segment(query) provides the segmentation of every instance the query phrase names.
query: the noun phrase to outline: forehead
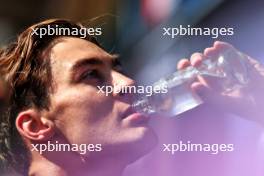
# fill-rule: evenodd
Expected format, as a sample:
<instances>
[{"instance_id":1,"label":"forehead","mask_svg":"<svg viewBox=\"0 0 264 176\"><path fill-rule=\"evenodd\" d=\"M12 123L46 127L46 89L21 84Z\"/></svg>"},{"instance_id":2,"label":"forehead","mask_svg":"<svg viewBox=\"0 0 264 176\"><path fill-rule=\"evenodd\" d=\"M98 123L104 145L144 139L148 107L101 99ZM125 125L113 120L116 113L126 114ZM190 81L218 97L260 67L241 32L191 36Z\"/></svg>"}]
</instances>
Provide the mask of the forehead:
<instances>
[{"instance_id":1,"label":"forehead","mask_svg":"<svg viewBox=\"0 0 264 176\"><path fill-rule=\"evenodd\" d=\"M112 56L99 47L95 44L86 40L78 38L68 37L63 37L51 48L50 55L52 65L57 64L66 64L69 66L71 66L76 62L81 59L87 58L86 59L92 58L96 58L105 61L110 61L112 60Z\"/></svg>"},{"instance_id":2,"label":"forehead","mask_svg":"<svg viewBox=\"0 0 264 176\"><path fill-rule=\"evenodd\" d=\"M58 80L64 80L69 79L69 75L72 69L76 64L77 63L83 60L85 60L94 59L99 60L106 65L108 64L110 65L113 60L113 56L109 54L99 47L93 43L83 39L70 37L63 37L51 47L49 51L48 51L51 64L52 73L56 82L62 82Z\"/></svg>"}]
</instances>

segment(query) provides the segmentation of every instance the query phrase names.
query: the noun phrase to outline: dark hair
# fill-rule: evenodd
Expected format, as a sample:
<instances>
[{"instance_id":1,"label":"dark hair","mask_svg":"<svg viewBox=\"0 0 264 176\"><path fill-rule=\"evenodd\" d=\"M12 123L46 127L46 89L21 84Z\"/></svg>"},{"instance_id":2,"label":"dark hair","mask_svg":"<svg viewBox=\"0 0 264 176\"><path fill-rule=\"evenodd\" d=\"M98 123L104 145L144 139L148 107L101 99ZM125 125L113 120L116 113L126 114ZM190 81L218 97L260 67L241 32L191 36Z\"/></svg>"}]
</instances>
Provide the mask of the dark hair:
<instances>
[{"instance_id":1,"label":"dark hair","mask_svg":"<svg viewBox=\"0 0 264 176\"><path fill-rule=\"evenodd\" d=\"M15 170L20 173L27 175L29 163L30 163L30 155L26 147L22 138L16 129L15 122L18 113L27 108L36 108L40 110L49 108L49 94L52 89L52 79L50 62L50 58L42 55L43 51L54 44L60 36L52 35L47 35L40 37L32 32L35 30L41 28L54 27L58 28L78 29L82 28L82 25L67 20L57 19L51 19L36 24L28 28L18 36L17 41L9 45L4 49L0 50L0 73L7 84L9 90L7 94L8 104L1 113L0 120L0 172ZM90 41L98 45L95 38L87 35L86 40ZM66 36L81 37L77 35L68 35Z\"/></svg>"}]
</instances>

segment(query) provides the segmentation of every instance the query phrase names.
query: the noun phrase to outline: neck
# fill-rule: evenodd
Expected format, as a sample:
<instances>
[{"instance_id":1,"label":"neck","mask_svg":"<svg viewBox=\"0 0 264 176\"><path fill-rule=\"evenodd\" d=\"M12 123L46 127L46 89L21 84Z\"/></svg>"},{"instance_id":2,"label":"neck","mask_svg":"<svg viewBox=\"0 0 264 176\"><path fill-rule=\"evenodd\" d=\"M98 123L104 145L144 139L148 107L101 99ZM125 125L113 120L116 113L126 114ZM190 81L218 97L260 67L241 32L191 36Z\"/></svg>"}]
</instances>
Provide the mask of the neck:
<instances>
[{"instance_id":1,"label":"neck","mask_svg":"<svg viewBox=\"0 0 264 176\"><path fill-rule=\"evenodd\" d=\"M32 153L32 158L29 170L29 176L43 176L49 174L47 175L60 176L96 176L121 176L123 171L125 167L125 165L121 164L117 161L112 161L114 160L109 161L103 160L99 161L97 158L97 161L93 160L94 161L89 161L86 159L82 159L81 157L77 158L79 159L70 157L66 158L64 157L60 159L57 159L61 157L59 156L53 157L54 160L51 160L44 156L45 155L41 155L38 153Z\"/></svg>"}]
</instances>

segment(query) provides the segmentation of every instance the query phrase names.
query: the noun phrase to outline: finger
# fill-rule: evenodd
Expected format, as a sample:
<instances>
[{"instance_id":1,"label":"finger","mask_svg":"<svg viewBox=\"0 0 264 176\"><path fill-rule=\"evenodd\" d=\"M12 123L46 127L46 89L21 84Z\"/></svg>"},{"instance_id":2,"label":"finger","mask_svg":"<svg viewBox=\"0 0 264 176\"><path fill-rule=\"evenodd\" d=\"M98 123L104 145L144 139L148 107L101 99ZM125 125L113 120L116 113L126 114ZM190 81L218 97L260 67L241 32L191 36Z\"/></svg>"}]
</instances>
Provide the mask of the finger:
<instances>
[{"instance_id":1,"label":"finger","mask_svg":"<svg viewBox=\"0 0 264 176\"><path fill-rule=\"evenodd\" d=\"M198 81L194 82L191 84L191 89L200 96L203 97L204 97L205 94L210 91L210 89L202 83Z\"/></svg>"},{"instance_id":2,"label":"finger","mask_svg":"<svg viewBox=\"0 0 264 176\"><path fill-rule=\"evenodd\" d=\"M205 59L204 55L201 53L196 53L192 54L192 55L190 59L191 65L195 67L199 66L201 63L203 59Z\"/></svg>"},{"instance_id":3,"label":"finger","mask_svg":"<svg viewBox=\"0 0 264 176\"><path fill-rule=\"evenodd\" d=\"M263 79L264 81L264 68L263 64L256 60L252 58L251 57L244 54L245 57L247 61L249 66L247 67L248 69L248 75L249 73L248 77L252 80L251 81L256 83L258 82L262 82Z\"/></svg>"},{"instance_id":4,"label":"finger","mask_svg":"<svg viewBox=\"0 0 264 176\"><path fill-rule=\"evenodd\" d=\"M214 91L220 91L221 87L219 84L219 79L215 77L205 76L197 76L197 81L203 85L203 86L208 88L209 89L214 89ZM196 67L200 65L203 60L207 58L202 54L200 53L194 53L191 57L191 64Z\"/></svg>"},{"instance_id":5,"label":"finger","mask_svg":"<svg viewBox=\"0 0 264 176\"><path fill-rule=\"evenodd\" d=\"M249 56L245 55L245 56L251 65L257 70L263 72L264 68L263 64L261 64L258 60L254 59Z\"/></svg>"},{"instance_id":6,"label":"finger","mask_svg":"<svg viewBox=\"0 0 264 176\"><path fill-rule=\"evenodd\" d=\"M221 104L221 103L223 99L222 95L218 92L215 92L215 90L210 88L210 87L207 86L202 83L197 81L197 82L192 83L191 88L194 92L198 94L204 101L211 104L215 104L217 105Z\"/></svg>"},{"instance_id":7,"label":"finger","mask_svg":"<svg viewBox=\"0 0 264 176\"><path fill-rule=\"evenodd\" d=\"M227 49L233 48L233 46L227 43L219 41L215 41L213 47L207 48L204 50L204 55L208 57L213 57L219 55L219 53Z\"/></svg>"},{"instance_id":8,"label":"finger","mask_svg":"<svg viewBox=\"0 0 264 176\"><path fill-rule=\"evenodd\" d=\"M209 47L211 48L206 48L204 51L204 55L207 57L211 57L217 55L218 53L218 51L213 47Z\"/></svg>"},{"instance_id":9,"label":"finger","mask_svg":"<svg viewBox=\"0 0 264 176\"><path fill-rule=\"evenodd\" d=\"M214 46L213 46L215 49L221 51L219 50L224 50L233 48L234 50L234 47L230 44L225 42L219 41L215 41L214 44Z\"/></svg>"},{"instance_id":10,"label":"finger","mask_svg":"<svg viewBox=\"0 0 264 176\"><path fill-rule=\"evenodd\" d=\"M222 90L222 83L223 79L222 81L221 78L214 77L210 76L205 76L205 75L203 76L197 76L197 80L206 87L212 90L212 91L220 93Z\"/></svg>"},{"instance_id":11,"label":"finger","mask_svg":"<svg viewBox=\"0 0 264 176\"><path fill-rule=\"evenodd\" d=\"M185 59L182 59L178 62L177 67L178 70L181 70L191 65L189 60L184 58Z\"/></svg>"},{"instance_id":12,"label":"finger","mask_svg":"<svg viewBox=\"0 0 264 176\"><path fill-rule=\"evenodd\" d=\"M213 47L207 48L204 50L204 55L207 57L213 57L218 55L225 50L229 49L233 49L235 48L231 45L227 43L219 41L215 41Z\"/></svg>"},{"instance_id":13,"label":"finger","mask_svg":"<svg viewBox=\"0 0 264 176\"><path fill-rule=\"evenodd\" d=\"M197 81L197 82L192 83L191 88L192 90L202 98L204 102L211 103L215 103L219 102L216 100L219 100L220 94L216 92L212 89L209 87L208 87L202 83Z\"/></svg>"}]
</instances>

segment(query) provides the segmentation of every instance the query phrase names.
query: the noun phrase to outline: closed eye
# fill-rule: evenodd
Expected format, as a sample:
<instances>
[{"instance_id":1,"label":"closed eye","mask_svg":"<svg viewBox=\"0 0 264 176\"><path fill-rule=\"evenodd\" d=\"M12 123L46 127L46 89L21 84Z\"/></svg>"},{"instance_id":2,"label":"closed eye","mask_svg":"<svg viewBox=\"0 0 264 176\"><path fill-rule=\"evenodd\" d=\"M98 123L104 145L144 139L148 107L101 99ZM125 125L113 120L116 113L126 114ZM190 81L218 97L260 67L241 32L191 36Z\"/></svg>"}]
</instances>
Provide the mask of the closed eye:
<instances>
[{"instance_id":1,"label":"closed eye","mask_svg":"<svg viewBox=\"0 0 264 176\"><path fill-rule=\"evenodd\" d=\"M98 70L94 69L90 70L88 70L82 74L80 79L82 80L80 81L89 81L87 82L92 81L98 81L96 82L100 83L104 82L104 80L103 76Z\"/></svg>"}]
</instances>

